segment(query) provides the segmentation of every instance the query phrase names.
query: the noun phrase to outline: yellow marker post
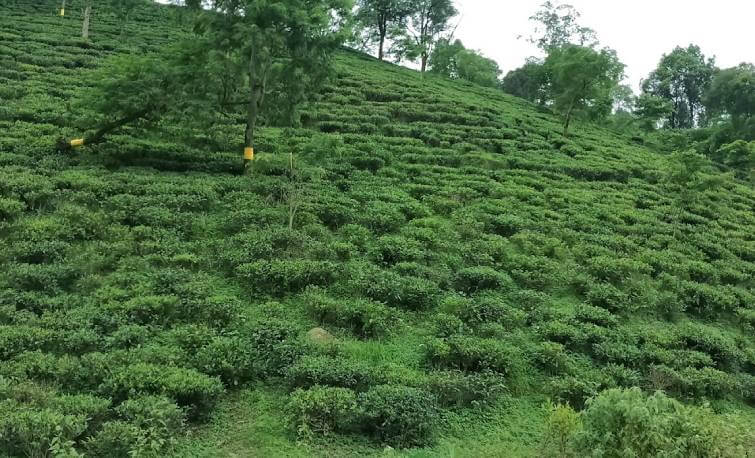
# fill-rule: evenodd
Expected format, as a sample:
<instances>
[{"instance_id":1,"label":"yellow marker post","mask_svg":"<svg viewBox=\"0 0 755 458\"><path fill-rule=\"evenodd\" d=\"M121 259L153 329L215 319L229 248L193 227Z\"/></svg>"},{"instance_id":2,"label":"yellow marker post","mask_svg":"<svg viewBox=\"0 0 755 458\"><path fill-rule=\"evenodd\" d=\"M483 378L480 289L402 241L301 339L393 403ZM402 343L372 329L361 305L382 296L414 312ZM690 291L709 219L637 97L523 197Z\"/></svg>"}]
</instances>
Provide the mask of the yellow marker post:
<instances>
[{"instance_id":1,"label":"yellow marker post","mask_svg":"<svg viewBox=\"0 0 755 458\"><path fill-rule=\"evenodd\" d=\"M60 12L60 16L62 17L65 16L65 8L61 8Z\"/></svg>"},{"instance_id":2,"label":"yellow marker post","mask_svg":"<svg viewBox=\"0 0 755 458\"><path fill-rule=\"evenodd\" d=\"M244 150L244 160L247 161L253 161L254 159L254 149L251 147L246 147Z\"/></svg>"},{"instance_id":3,"label":"yellow marker post","mask_svg":"<svg viewBox=\"0 0 755 458\"><path fill-rule=\"evenodd\" d=\"M84 140L83 138L81 139L75 139L70 142L71 147L76 147L83 146L84 144Z\"/></svg>"}]
</instances>

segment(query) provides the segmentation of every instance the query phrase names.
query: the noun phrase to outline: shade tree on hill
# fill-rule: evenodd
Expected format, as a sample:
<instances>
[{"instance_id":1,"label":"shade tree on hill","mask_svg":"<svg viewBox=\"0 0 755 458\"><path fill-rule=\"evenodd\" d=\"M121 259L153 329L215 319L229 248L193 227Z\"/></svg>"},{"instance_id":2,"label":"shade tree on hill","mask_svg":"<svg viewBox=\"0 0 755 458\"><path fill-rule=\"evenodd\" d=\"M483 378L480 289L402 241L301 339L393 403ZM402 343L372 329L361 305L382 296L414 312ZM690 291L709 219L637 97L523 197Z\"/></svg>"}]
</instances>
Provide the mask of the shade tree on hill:
<instances>
[{"instance_id":1,"label":"shade tree on hill","mask_svg":"<svg viewBox=\"0 0 755 458\"><path fill-rule=\"evenodd\" d=\"M463 79L486 87L499 87L501 71L496 61L486 57L479 52L465 48L462 42L458 40L440 39L435 47L429 61L430 72L452 79Z\"/></svg>"},{"instance_id":2,"label":"shade tree on hill","mask_svg":"<svg viewBox=\"0 0 755 458\"><path fill-rule=\"evenodd\" d=\"M369 47L377 46L377 55L379 60L384 60L385 54L386 40L398 34L402 28L406 26L406 22L411 12L411 0L358 0L355 15L356 28L355 41L360 45Z\"/></svg>"},{"instance_id":3,"label":"shade tree on hill","mask_svg":"<svg viewBox=\"0 0 755 458\"><path fill-rule=\"evenodd\" d=\"M553 108L562 115L564 122L564 136L567 136L570 124L575 115L580 114L584 117L594 119L604 118L611 112L616 95L620 88L619 83L623 77L624 66L618 59L615 52L609 49L598 51L592 48L574 45L567 45L551 50L545 62L551 76L549 91Z\"/></svg>"},{"instance_id":4,"label":"shade tree on hill","mask_svg":"<svg viewBox=\"0 0 755 458\"><path fill-rule=\"evenodd\" d=\"M398 60L407 60L420 63L420 72L424 73L427 69L429 60L437 43L452 27L451 21L458 13L451 0L411 0L411 12L408 18L406 26L400 32L396 38L392 51Z\"/></svg>"},{"instance_id":5,"label":"shade tree on hill","mask_svg":"<svg viewBox=\"0 0 755 458\"><path fill-rule=\"evenodd\" d=\"M101 142L107 135L129 124L142 121L154 121L168 115L192 112L192 119L207 120L208 113L229 114L243 110L245 123L244 135L245 165L252 159L257 124L263 112L268 119L285 123L295 123L297 107L315 87L323 83L331 73L330 56L344 41L348 33L343 24L351 3L347 0L294 0L278 1L216 0L197 19L195 35L178 43L164 54L152 57L125 57L104 68L94 82L96 90L90 93L91 103L100 118L93 122L93 133L79 141L59 143L59 149L66 150L72 146L89 145Z\"/></svg>"},{"instance_id":6,"label":"shade tree on hill","mask_svg":"<svg viewBox=\"0 0 755 458\"><path fill-rule=\"evenodd\" d=\"M717 69L713 58L706 58L699 47L695 45L690 45L686 48L677 47L670 53L663 56L657 67L642 84L643 93L661 98L671 103L673 111L663 120L671 129L700 127L707 122L705 108L703 101L704 94L710 86Z\"/></svg>"}]
</instances>

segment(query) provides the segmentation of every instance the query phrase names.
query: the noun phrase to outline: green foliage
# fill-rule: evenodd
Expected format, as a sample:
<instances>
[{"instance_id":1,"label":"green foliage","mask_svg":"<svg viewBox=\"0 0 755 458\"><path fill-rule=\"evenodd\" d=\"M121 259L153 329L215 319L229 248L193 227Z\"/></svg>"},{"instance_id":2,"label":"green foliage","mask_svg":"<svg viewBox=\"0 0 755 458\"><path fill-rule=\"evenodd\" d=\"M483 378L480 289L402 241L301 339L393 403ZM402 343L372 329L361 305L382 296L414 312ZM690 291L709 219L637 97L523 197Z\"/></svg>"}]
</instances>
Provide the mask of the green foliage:
<instances>
[{"instance_id":1,"label":"green foliage","mask_svg":"<svg viewBox=\"0 0 755 458\"><path fill-rule=\"evenodd\" d=\"M546 52L570 44L575 44L581 46L590 46L597 41L595 33L592 29L579 25L577 21L582 16L573 6L548 0L541 5L541 9L529 19L537 24L534 32L543 36L534 35L528 40Z\"/></svg>"},{"instance_id":2,"label":"green foliage","mask_svg":"<svg viewBox=\"0 0 755 458\"><path fill-rule=\"evenodd\" d=\"M714 59L708 59L704 56L699 47L691 44L687 48L677 47L670 53L663 56L658 66L643 83L643 93L666 100L672 107L671 113L663 119L666 124L672 129L696 127L707 122L703 98L711 83L716 70Z\"/></svg>"},{"instance_id":3,"label":"green foliage","mask_svg":"<svg viewBox=\"0 0 755 458\"><path fill-rule=\"evenodd\" d=\"M582 426L580 415L568 405L558 404L550 404L545 407L548 413L545 432L541 446L545 456L555 456L562 457L575 456L573 443L575 435L581 430Z\"/></svg>"},{"instance_id":4,"label":"green foliage","mask_svg":"<svg viewBox=\"0 0 755 458\"><path fill-rule=\"evenodd\" d=\"M293 393L287 407L289 418L299 437L309 439L314 433L327 435L332 432L347 432L354 427L358 420L357 397L354 392L346 388L337 388L316 386L306 390L299 389Z\"/></svg>"},{"instance_id":5,"label":"green foliage","mask_svg":"<svg viewBox=\"0 0 755 458\"><path fill-rule=\"evenodd\" d=\"M395 312L381 303L358 299L347 298L337 299L328 296L316 290L312 290L306 295L305 300L308 306L319 321L344 328L349 329L357 335L365 338L378 337L387 335L395 325L397 317Z\"/></svg>"},{"instance_id":6,"label":"green foliage","mask_svg":"<svg viewBox=\"0 0 755 458\"><path fill-rule=\"evenodd\" d=\"M373 384L376 377L372 372L371 368L361 362L347 359L322 356L315 356L311 357L305 356L297 361L287 370L287 378L292 386L308 388L316 385L331 386L359 390L363 390Z\"/></svg>"},{"instance_id":7,"label":"green foliage","mask_svg":"<svg viewBox=\"0 0 755 458\"><path fill-rule=\"evenodd\" d=\"M398 447L408 447L426 445L432 441L437 414L437 404L434 396L420 389L400 386L384 385L379 385L359 395L358 402L364 413L363 425L367 431L379 440Z\"/></svg>"},{"instance_id":8,"label":"green foliage","mask_svg":"<svg viewBox=\"0 0 755 458\"><path fill-rule=\"evenodd\" d=\"M410 0L357 0L357 9L354 16L358 26L354 39L356 46L367 48L377 45L378 49L378 57L381 61L385 55L386 40L395 37L406 24L406 20L411 12L412 4Z\"/></svg>"},{"instance_id":9,"label":"green foliage","mask_svg":"<svg viewBox=\"0 0 755 458\"><path fill-rule=\"evenodd\" d=\"M451 0L410 0L409 5L410 14L408 16L406 26L402 27L396 37L392 51L398 60L406 59L412 61L420 60L420 69L423 74L426 70L429 60L440 38L451 26L451 21L458 13Z\"/></svg>"},{"instance_id":10,"label":"green foliage","mask_svg":"<svg viewBox=\"0 0 755 458\"><path fill-rule=\"evenodd\" d=\"M382 441L404 446L442 436L444 441L417 454L495 454L499 443L465 449L473 441L499 438L506 453L512 440L530 454L544 424L536 405L545 395L578 408L606 388L639 386L661 390L693 404L708 400L724 415L708 415L706 421L737 458L753 448L741 429L723 427L747 421L753 390L753 288L755 250L752 239L754 193L741 165L750 141L723 116L713 128L692 132L655 131L640 142L623 133L580 122L564 137L548 107L537 107L494 89L427 76L344 50L328 56L331 79L308 95L299 128L275 129L286 106L274 88L260 114L254 175L239 176L238 148L245 117L240 106L217 112L219 77L236 78L243 69L218 67L226 57L173 51L170 42L192 42L188 49L205 48L209 34L194 35L187 18L206 15L148 2L133 11L124 31L108 5L98 5L90 41L79 41L80 17L75 7L65 19L54 14L58 1L0 1L0 361L0 400L4 417L1 449L12 456L28 453L93 456L318 453L370 455L383 449ZM128 69L137 82L115 85L133 105L151 102L134 95L141 80L155 102L168 97L169 111L110 132L98 147L62 155L49 153L57 137L79 137L79 121L101 122L109 100L97 88L119 78L101 69L130 56L181 81L179 56L208 76L177 85L181 97L169 100L174 83ZM325 390L353 387L303 403L300 425L337 436L294 445L277 416L299 387L312 391L317 384ZM299 185L306 194L289 229L290 197ZM331 332L322 344L304 336L317 325ZM361 400L385 383L392 393L375 394L369 413ZM660 145L681 155L658 153L651 148ZM131 107L113 100L114 114ZM210 415L211 426L195 423ZM229 89L248 79L229 80Z\"/></svg>"},{"instance_id":11,"label":"green foliage","mask_svg":"<svg viewBox=\"0 0 755 458\"><path fill-rule=\"evenodd\" d=\"M566 45L551 50L546 58L545 63L551 77L549 90L554 103L554 108L564 116L564 135L568 135L568 130L572 116L579 113L589 118L602 118L610 112L619 81L623 78L624 65L618 60L615 51L608 49L597 51L591 48L573 45Z\"/></svg>"},{"instance_id":12,"label":"green foliage","mask_svg":"<svg viewBox=\"0 0 755 458\"><path fill-rule=\"evenodd\" d=\"M493 87L499 87L499 78L501 71L497 63L493 60L485 57L479 52L465 48L459 39L452 43L448 40L442 38L435 46L429 60L429 71L452 79L462 79L482 86Z\"/></svg>"},{"instance_id":13,"label":"green foliage","mask_svg":"<svg viewBox=\"0 0 755 458\"><path fill-rule=\"evenodd\" d=\"M106 377L101 388L112 394L115 399L125 400L133 393L141 393L167 396L174 400L180 406L188 408L190 418L197 418L207 415L223 390L222 384L218 380L189 369L174 368L145 363L139 363L131 365L115 368Z\"/></svg>"},{"instance_id":14,"label":"green foliage","mask_svg":"<svg viewBox=\"0 0 755 458\"><path fill-rule=\"evenodd\" d=\"M531 59L521 67L511 71L506 74L501 83L503 91L510 94L538 104L544 104L547 99L546 89L547 91L548 77L547 70L543 63L536 60Z\"/></svg>"},{"instance_id":15,"label":"green foliage","mask_svg":"<svg viewBox=\"0 0 755 458\"><path fill-rule=\"evenodd\" d=\"M248 264L243 264L236 269L238 275L245 280L252 291L264 294L282 295L286 293L299 291L311 285L325 286L333 280L335 272L335 265L329 262L299 260L295 261L281 260L273 260L271 261L260 261Z\"/></svg>"},{"instance_id":16,"label":"green foliage","mask_svg":"<svg viewBox=\"0 0 755 458\"><path fill-rule=\"evenodd\" d=\"M715 440L698 419L696 411L659 392L649 396L636 387L628 390L608 390L590 401L583 415L584 430L577 436L577 447L580 452L594 456L614 456L620 454L630 456L709 456L715 453Z\"/></svg>"},{"instance_id":17,"label":"green foliage","mask_svg":"<svg viewBox=\"0 0 755 458\"><path fill-rule=\"evenodd\" d=\"M736 125L755 115L755 65L744 63L736 67L725 69L718 72L714 76L709 89L704 94L704 104L710 115L721 114L731 115Z\"/></svg>"}]
</instances>

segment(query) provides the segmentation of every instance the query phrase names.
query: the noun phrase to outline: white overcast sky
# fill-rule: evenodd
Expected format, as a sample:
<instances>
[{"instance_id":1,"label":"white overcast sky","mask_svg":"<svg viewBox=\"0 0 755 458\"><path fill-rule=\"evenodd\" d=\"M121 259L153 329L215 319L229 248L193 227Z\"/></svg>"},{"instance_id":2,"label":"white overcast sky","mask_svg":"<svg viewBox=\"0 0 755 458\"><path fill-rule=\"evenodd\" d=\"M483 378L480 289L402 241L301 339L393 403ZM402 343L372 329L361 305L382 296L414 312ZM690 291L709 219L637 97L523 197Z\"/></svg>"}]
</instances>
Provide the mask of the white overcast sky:
<instances>
[{"instance_id":1,"label":"white overcast sky","mask_svg":"<svg viewBox=\"0 0 755 458\"><path fill-rule=\"evenodd\" d=\"M716 64L722 68L734 66L742 62L755 62L755 0L571 0L562 2L573 5L582 15L580 23L595 30L601 43L616 50L622 62L626 64L627 83L638 93L641 79L654 69L663 54L671 51L677 45L686 46L691 43L698 44L707 56L716 56ZM542 0L454 0L460 15L456 37L462 40L466 47L479 50L497 61L505 73L522 65L528 56L537 55L538 50L524 39L517 39L518 35L530 36L534 24L527 19L538 10Z\"/></svg>"}]
</instances>

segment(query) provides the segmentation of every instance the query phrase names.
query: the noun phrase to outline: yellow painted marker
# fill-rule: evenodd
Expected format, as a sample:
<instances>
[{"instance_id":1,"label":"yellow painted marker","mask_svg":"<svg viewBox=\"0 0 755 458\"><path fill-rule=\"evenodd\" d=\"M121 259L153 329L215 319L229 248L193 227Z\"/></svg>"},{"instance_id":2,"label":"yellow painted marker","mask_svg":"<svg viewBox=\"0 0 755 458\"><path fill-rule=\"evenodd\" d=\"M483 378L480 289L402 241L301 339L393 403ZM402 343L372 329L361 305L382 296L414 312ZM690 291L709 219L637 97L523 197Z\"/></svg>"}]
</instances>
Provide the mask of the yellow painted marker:
<instances>
[{"instance_id":1,"label":"yellow painted marker","mask_svg":"<svg viewBox=\"0 0 755 458\"><path fill-rule=\"evenodd\" d=\"M65 9L63 8L62 7L60 11L60 15L61 17L65 16Z\"/></svg>"},{"instance_id":2,"label":"yellow painted marker","mask_svg":"<svg viewBox=\"0 0 755 458\"><path fill-rule=\"evenodd\" d=\"M255 160L254 159L254 149L251 147L246 147L244 150L244 160L251 161Z\"/></svg>"},{"instance_id":3,"label":"yellow painted marker","mask_svg":"<svg viewBox=\"0 0 755 458\"><path fill-rule=\"evenodd\" d=\"M81 139L75 139L70 142L71 147L76 147L85 145L84 144L84 140L83 138Z\"/></svg>"}]
</instances>

